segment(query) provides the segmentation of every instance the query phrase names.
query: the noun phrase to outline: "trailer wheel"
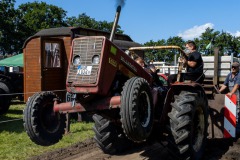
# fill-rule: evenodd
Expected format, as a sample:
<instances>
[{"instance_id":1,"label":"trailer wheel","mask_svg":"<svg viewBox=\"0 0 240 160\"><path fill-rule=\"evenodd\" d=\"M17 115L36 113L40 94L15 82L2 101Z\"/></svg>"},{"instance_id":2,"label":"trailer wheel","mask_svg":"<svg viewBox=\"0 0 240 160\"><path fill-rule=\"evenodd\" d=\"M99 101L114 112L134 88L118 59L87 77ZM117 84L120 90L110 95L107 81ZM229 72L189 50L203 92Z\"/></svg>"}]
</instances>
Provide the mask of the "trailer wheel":
<instances>
[{"instance_id":1,"label":"trailer wheel","mask_svg":"<svg viewBox=\"0 0 240 160\"><path fill-rule=\"evenodd\" d=\"M46 146L48 146L57 143L62 137L65 131L66 125L66 117L64 114L56 113L53 112L53 99L58 97L55 94L51 92L41 92L33 95L28 101L24 110L24 114L23 119L24 123L24 127L28 135L33 142L39 145Z\"/></svg>"},{"instance_id":2,"label":"trailer wheel","mask_svg":"<svg viewBox=\"0 0 240 160\"><path fill-rule=\"evenodd\" d=\"M11 95L3 95L6 94L10 94L11 92L10 84L9 84L6 82L0 81L0 114L5 114L9 109L11 103L11 99L12 99Z\"/></svg>"},{"instance_id":3,"label":"trailer wheel","mask_svg":"<svg viewBox=\"0 0 240 160\"><path fill-rule=\"evenodd\" d=\"M183 90L178 96L176 94L174 103L171 103L172 109L168 115L170 119L170 128L169 145L170 150L178 157L181 157L181 159L200 159L203 153L206 142L207 137L208 119L208 110L207 101L196 93L187 92Z\"/></svg>"},{"instance_id":4,"label":"trailer wheel","mask_svg":"<svg viewBox=\"0 0 240 160\"><path fill-rule=\"evenodd\" d=\"M121 109L120 113L123 130L129 139L135 142L141 142L146 141L146 140L149 136L151 133L153 126L153 109L152 96L151 94L149 85L145 79L137 77L133 77L126 82L123 88L121 99Z\"/></svg>"},{"instance_id":5,"label":"trailer wheel","mask_svg":"<svg viewBox=\"0 0 240 160\"><path fill-rule=\"evenodd\" d=\"M132 142L129 140L127 138L124 134L122 130L121 126L118 126L112 122L100 115L96 114L93 115L93 120L95 121L95 125L93 127L95 134L94 138L96 142L98 145L98 147L102 149L104 153L109 154L116 154L120 153L124 151L131 146Z\"/></svg>"}]
</instances>

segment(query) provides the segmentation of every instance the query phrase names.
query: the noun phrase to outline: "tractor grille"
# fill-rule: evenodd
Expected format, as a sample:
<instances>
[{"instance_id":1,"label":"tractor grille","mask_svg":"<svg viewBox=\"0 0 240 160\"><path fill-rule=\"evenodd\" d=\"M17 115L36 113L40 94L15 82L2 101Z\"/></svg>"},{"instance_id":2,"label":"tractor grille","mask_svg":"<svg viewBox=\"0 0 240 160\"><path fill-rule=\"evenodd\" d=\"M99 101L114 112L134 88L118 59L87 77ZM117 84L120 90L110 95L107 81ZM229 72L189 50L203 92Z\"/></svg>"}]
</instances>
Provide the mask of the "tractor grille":
<instances>
[{"instance_id":1,"label":"tractor grille","mask_svg":"<svg viewBox=\"0 0 240 160\"><path fill-rule=\"evenodd\" d=\"M68 75L68 82L73 83L78 85L89 84L94 84L98 81L97 80L99 68L99 64L96 64L98 65L92 63L93 56L98 55L99 55L99 59L101 59L101 54L103 39L102 37L88 37L90 38L79 39L75 39L73 45L73 58L77 56L81 57L80 58L80 63L77 65L73 65L73 63L70 64L70 69ZM82 71L79 71L79 68L85 68L89 68L90 67L91 69L90 73L88 69L88 73L90 74L86 74L84 75Z\"/></svg>"}]
</instances>

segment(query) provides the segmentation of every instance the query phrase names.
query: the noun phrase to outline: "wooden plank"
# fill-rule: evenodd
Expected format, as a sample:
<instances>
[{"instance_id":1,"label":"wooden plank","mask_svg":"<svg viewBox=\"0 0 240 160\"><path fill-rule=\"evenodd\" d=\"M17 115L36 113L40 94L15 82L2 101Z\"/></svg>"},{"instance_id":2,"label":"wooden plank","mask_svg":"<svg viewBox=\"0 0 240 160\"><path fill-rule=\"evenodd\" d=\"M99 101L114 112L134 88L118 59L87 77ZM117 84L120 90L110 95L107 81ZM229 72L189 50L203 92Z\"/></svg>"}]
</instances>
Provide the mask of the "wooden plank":
<instances>
[{"instance_id":1,"label":"wooden plank","mask_svg":"<svg viewBox=\"0 0 240 160\"><path fill-rule=\"evenodd\" d=\"M225 62L231 62L231 56L219 56L219 61L220 63ZM215 56L202 56L203 61L206 62L213 62L217 59L213 57ZM233 57L233 61L237 61L239 60L235 57Z\"/></svg>"},{"instance_id":2,"label":"wooden plank","mask_svg":"<svg viewBox=\"0 0 240 160\"><path fill-rule=\"evenodd\" d=\"M203 87L206 88L213 88L215 86L212 84L204 84Z\"/></svg>"},{"instance_id":3,"label":"wooden plank","mask_svg":"<svg viewBox=\"0 0 240 160\"><path fill-rule=\"evenodd\" d=\"M218 65L219 69L230 69L231 65L231 63L230 62L227 62L223 63L219 63ZM209 62L205 63L204 61L204 69L214 69L214 64L212 61L211 63Z\"/></svg>"},{"instance_id":4,"label":"wooden plank","mask_svg":"<svg viewBox=\"0 0 240 160\"><path fill-rule=\"evenodd\" d=\"M27 44L24 50L24 69L25 73L24 78L24 92L28 94L24 97L25 102L28 98L28 97L34 94L34 92L36 92L40 91L41 87L41 66L40 57L41 47L40 38L34 38L36 39L31 39Z\"/></svg>"},{"instance_id":5,"label":"wooden plank","mask_svg":"<svg viewBox=\"0 0 240 160\"><path fill-rule=\"evenodd\" d=\"M230 70L221 70L219 71L218 72L219 76L221 76L226 77L230 72ZM208 76L209 77L213 77L214 73L214 71L212 70L207 70L204 74Z\"/></svg>"}]
</instances>

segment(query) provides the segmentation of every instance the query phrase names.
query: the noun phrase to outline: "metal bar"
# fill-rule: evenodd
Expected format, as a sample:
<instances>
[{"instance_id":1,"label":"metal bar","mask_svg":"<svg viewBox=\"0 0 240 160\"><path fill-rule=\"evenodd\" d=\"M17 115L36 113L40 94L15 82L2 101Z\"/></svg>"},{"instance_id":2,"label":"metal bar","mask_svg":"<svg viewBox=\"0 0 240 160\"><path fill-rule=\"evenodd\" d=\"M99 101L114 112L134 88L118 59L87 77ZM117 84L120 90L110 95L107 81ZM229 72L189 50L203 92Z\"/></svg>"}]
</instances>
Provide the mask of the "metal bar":
<instances>
[{"instance_id":1,"label":"metal bar","mask_svg":"<svg viewBox=\"0 0 240 160\"><path fill-rule=\"evenodd\" d=\"M219 61L219 48L214 48L214 74L213 83L214 85L218 85L218 75L219 65L218 67Z\"/></svg>"},{"instance_id":2,"label":"metal bar","mask_svg":"<svg viewBox=\"0 0 240 160\"><path fill-rule=\"evenodd\" d=\"M120 15L121 10L121 6L118 6L116 12L115 18L112 29L111 34L109 40L112 41L113 41L113 40L116 30L118 23L118 22Z\"/></svg>"},{"instance_id":3,"label":"metal bar","mask_svg":"<svg viewBox=\"0 0 240 160\"><path fill-rule=\"evenodd\" d=\"M54 103L53 111L56 112L64 113L69 112L69 113L78 112L92 111L97 110L101 110L113 108L117 108L120 107L121 102L120 101L120 96L113 96L115 97L110 97L103 99L100 100L93 103L91 102L85 104L77 103L72 107L72 102L60 103L58 105L58 103L57 99Z\"/></svg>"}]
</instances>

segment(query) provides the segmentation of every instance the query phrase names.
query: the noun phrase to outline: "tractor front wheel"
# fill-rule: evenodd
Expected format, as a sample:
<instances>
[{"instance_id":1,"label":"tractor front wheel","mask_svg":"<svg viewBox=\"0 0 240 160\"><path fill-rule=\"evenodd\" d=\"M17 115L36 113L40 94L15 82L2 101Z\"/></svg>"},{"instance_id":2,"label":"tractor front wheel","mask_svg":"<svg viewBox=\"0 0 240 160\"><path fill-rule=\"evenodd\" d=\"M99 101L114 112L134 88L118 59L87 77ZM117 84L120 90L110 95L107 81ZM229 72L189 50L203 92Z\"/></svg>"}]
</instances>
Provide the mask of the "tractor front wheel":
<instances>
[{"instance_id":1,"label":"tractor front wheel","mask_svg":"<svg viewBox=\"0 0 240 160\"><path fill-rule=\"evenodd\" d=\"M153 109L152 96L148 82L145 79L137 77L133 77L126 82L123 88L121 99L121 111L120 111L122 126L125 133L129 139L135 142L145 142L151 133L153 126Z\"/></svg>"},{"instance_id":2,"label":"tractor front wheel","mask_svg":"<svg viewBox=\"0 0 240 160\"><path fill-rule=\"evenodd\" d=\"M33 142L39 145L46 146L48 146L57 143L62 137L65 131L66 125L66 116L63 114L53 112L53 99L58 97L55 94L51 92L41 92L33 95L28 102L27 101L26 107L24 110L24 115L23 119L24 123L24 127L28 135Z\"/></svg>"}]
</instances>

